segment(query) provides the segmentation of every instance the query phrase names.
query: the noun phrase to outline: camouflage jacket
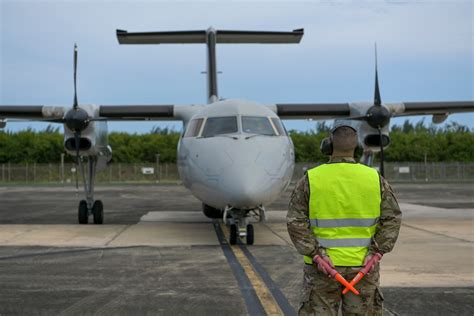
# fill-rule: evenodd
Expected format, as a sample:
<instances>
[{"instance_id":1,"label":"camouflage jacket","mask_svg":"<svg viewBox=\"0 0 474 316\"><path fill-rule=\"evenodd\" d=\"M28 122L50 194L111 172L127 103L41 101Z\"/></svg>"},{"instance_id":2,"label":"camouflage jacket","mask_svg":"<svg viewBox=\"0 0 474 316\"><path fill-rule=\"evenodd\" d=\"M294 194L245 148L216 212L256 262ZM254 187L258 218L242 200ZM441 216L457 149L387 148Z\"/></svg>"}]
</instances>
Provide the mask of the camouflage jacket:
<instances>
[{"instance_id":1,"label":"camouflage jacket","mask_svg":"<svg viewBox=\"0 0 474 316\"><path fill-rule=\"evenodd\" d=\"M290 199L287 217L287 226L289 235L297 250L300 254L312 257L323 250L318 243L310 228L309 213L309 181L306 173L297 183ZM381 214L377 228L369 250L371 252L379 252L383 254L392 250L398 237L401 224L401 212L392 188L384 178L380 175L381 183ZM355 163L355 159L348 157L337 157L332 159L327 163L350 162Z\"/></svg>"}]
</instances>

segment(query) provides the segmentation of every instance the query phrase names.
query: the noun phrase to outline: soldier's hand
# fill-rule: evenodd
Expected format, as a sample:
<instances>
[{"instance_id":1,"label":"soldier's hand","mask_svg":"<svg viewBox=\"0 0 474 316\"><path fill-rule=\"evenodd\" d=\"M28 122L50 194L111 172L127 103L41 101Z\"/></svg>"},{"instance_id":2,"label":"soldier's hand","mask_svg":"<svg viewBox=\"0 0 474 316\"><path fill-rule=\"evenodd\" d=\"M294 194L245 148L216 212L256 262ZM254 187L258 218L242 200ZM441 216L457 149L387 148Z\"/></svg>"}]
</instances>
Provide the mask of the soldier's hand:
<instances>
[{"instance_id":1,"label":"soldier's hand","mask_svg":"<svg viewBox=\"0 0 474 316\"><path fill-rule=\"evenodd\" d=\"M364 262L364 267L366 267L369 263L370 265L367 275L373 272L375 268L378 263L378 261L372 264L370 261L374 256L375 255L379 257L379 261L382 257L382 255L378 253L371 253L369 252L366 256Z\"/></svg>"},{"instance_id":2,"label":"soldier's hand","mask_svg":"<svg viewBox=\"0 0 474 316\"><path fill-rule=\"evenodd\" d=\"M322 264L318 263L317 266L318 270L322 272L329 277L331 277L331 275ZM320 256L330 267L335 268L335 267L331 260L328 256L324 255L320 255Z\"/></svg>"}]
</instances>

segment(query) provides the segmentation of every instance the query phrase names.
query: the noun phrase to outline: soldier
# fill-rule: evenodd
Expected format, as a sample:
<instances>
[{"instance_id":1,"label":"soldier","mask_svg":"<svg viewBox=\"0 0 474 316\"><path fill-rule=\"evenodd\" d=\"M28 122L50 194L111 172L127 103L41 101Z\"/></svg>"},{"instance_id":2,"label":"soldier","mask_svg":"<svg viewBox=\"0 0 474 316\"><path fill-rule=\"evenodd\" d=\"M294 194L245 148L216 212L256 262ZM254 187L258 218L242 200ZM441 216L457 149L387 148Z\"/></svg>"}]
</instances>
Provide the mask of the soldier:
<instances>
[{"instance_id":1,"label":"soldier","mask_svg":"<svg viewBox=\"0 0 474 316\"><path fill-rule=\"evenodd\" d=\"M383 297L379 287L379 266L377 265L356 286L360 292L358 296L352 293L342 294L344 287L338 282L329 277L324 267L314 264L313 259L317 254L332 266L348 281L352 280L361 268L376 253L383 255L393 249L398 236L401 223L401 212L392 189L386 180L374 169L355 162L354 153L358 143L356 130L349 126L341 125L333 129L329 138L324 139L321 145L321 150L330 156L330 162L309 170L298 182L291 196L287 218L288 232L298 252L304 256L304 279L298 315L337 315L342 300L342 315L383 315Z\"/></svg>"}]
</instances>

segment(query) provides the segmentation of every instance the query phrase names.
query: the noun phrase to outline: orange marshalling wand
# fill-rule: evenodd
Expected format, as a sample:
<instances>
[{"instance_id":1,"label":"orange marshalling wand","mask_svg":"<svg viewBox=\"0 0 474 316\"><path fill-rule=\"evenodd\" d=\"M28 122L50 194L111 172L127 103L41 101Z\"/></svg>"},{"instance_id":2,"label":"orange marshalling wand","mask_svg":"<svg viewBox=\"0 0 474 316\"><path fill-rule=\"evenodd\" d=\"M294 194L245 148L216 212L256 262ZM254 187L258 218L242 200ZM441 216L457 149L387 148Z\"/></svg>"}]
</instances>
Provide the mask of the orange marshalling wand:
<instances>
[{"instance_id":1,"label":"orange marshalling wand","mask_svg":"<svg viewBox=\"0 0 474 316\"><path fill-rule=\"evenodd\" d=\"M359 282L370 270L375 264L381 260L382 256L381 254L377 253L375 253L371 259L367 263L358 273L350 283L351 286L353 286ZM342 293L345 294L350 290L352 291L352 289L348 287L346 287L343 291Z\"/></svg>"},{"instance_id":2,"label":"orange marshalling wand","mask_svg":"<svg viewBox=\"0 0 474 316\"><path fill-rule=\"evenodd\" d=\"M345 289L351 290L354 294L359 295L359 291L354 288L349 282L325 261L318 255L313 258L313 259L317 264L321 264L330 275L339 282L347 288Z\"/></svg>"}]
</instances>

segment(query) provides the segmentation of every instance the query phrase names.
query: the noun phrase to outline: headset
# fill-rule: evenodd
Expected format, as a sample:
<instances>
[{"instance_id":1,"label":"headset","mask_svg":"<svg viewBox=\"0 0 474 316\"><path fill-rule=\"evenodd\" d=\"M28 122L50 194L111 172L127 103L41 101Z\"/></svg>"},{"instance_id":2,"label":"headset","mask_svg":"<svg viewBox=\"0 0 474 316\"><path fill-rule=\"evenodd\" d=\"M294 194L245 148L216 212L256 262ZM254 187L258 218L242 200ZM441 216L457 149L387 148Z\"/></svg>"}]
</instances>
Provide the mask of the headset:
<instances>
[{"instance_id":1,"label":"headset","mask_svg":"<svg viewBox=\"0 0 474 316\"><path fill-rule=\"evenodd\" d=\"M353 130L356 134L357 136L357 130L351 126L347 125L339 125L335 127L330 131L330 136L323 139L322 140L320 146L320 150L322 154L329 156L331 156L333 152L333 147L332 138L334 131L340 127L348 127ZM358 143L357 142L357 145L354 151L355 153L360 147Z\"/></svg>"}]
</instances>

